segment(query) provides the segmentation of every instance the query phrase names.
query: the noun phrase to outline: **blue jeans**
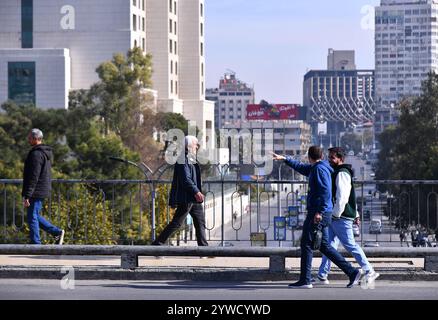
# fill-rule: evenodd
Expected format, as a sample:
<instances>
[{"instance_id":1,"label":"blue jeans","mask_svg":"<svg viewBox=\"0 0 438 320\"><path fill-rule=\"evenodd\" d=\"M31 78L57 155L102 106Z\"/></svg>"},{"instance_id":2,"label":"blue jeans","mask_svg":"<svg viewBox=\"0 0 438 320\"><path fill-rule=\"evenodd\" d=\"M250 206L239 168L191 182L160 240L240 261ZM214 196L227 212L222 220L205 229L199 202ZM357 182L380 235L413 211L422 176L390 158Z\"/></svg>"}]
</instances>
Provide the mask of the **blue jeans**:
<instances>
[{"instance_id":1,"label":"blue jeans","mask_svg":"<svg viewBox=\"0 0 438 320\"><path fill-rule=\"evenodd\" d=\"M62 230L55 226L54 226L40 215L44 199L35 199L31 198L30 201L30 205L27 210L27 220L29 225L30 233L30 238L31 244L41 244L40 235L39 231L40 227L45 231L54 236L61 235Z\"/></svg>"},{"instance_id":2,"label":"blue jeans","mask_svg":"<svg viewBox=\"0 0 438 320\"><path fill-rule=\"evenodd\" d=\"M356 243L353 232L353 220L342 219L333 220L330 226L329 231L329 240L332 247L337 250L340 242L344 247L355 259L365 272L374 271L361 247ZM331 263L329 259L325 256L323 256L318 275L321 278L326 278L330 271L331 267Z\"/></svg>"},{"instance_id":3,"label":"blue jeans","mask_svg":"<svg viewBox=\"0 0 438 320\"><path fill-rule=\"evenodd\" d=\"M311 246L313 237L313 229L315 228L314 219L314 213L308 213L303 225L303 231L301 239L301 261L300 282L307 284L311 284L311 271L313 255L313 251ZM328 257L345 273L351 278L356 269L348 262L330 245L328 231L331 219L331 212L330 214L325 215L321 224L322 228L322 240L320 250L320 252Z\"/></svg>"}]
</instances>

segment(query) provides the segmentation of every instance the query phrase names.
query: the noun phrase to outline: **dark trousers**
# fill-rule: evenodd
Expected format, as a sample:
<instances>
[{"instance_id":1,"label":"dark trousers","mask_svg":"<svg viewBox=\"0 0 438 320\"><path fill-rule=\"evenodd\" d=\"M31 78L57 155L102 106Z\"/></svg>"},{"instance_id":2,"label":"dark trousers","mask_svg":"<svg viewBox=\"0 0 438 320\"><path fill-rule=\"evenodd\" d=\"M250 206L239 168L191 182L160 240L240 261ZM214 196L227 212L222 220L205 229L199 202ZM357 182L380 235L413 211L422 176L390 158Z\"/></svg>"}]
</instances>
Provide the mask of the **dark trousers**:
<instances>
[{"instance_id":1,"label":"dark trousers","mask_svg":"<svg viewBox=\"0 0 438 320\"><path fill-rule=\"evenodd\" d=\"M314 220L314 214L308 213L303 226L303 231L301 241L301 262L300 281L310 285L311 281L311 271L313 255L313 251L311 246L314 235L313 231L315 227ZM345 273L350 277L352 276L356 269L348 262L344 259L342 255L331 246L329 242L328 228L331 221L330 222L326 217L321 224L322 228L322 239L320 251L323 254L342 270Z\"/></svg>"},{"instance_id":2,"label":"dark trousers","mask_svg":"<svg viewBox=\"0 0 438 320\"><path fill-rule=\"evenodd\" d=\"M188 204L180 204L178 205L174 216L172 220L165 228L153 243L155 245L163 245L172 234L180 228L189 213L192 217L196 233L197 242L199 246L208 246L205 233L206 226L205 225L205 218L204 214L203 205L199 203L190 203Z\"/></svg>"}]
</instances>

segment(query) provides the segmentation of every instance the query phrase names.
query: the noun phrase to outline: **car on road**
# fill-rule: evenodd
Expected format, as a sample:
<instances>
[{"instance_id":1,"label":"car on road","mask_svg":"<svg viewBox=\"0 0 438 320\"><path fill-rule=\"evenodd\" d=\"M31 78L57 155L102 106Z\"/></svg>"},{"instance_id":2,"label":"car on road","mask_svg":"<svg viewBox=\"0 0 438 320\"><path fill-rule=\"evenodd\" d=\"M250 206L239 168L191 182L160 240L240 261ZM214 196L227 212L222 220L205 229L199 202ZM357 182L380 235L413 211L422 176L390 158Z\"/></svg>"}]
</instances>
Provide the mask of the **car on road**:
<instances>
[{"instance_id":1,"label":"car on road","mask_svg":"<svg viewBox=\"0 0 438 320\"><path fill-rule=\"evenodd\" d=\"M378 242L375 242L369 241L364 243L364 247L378 247L380 246Z\"/></svg>"},{"instance_id":2,"label":"car on road","mask_svg":"<svg viewBox=\"0 0 438 320\"><path fill-rule=\"evenodd\" d=\"M382 223L380 219L372 219L370 223L369 229L369 233L372 234L381 234L382 232Z\"/></svg>"}]
</instances>

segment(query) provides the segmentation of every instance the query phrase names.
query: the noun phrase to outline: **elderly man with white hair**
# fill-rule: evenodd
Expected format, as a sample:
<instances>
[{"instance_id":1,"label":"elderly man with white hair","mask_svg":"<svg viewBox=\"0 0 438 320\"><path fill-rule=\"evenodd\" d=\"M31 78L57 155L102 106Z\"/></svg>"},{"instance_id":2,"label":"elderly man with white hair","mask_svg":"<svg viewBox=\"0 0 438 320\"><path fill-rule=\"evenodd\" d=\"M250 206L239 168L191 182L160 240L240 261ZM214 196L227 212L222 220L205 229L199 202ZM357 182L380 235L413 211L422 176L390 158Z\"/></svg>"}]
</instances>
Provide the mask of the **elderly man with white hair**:
<instances>
[{"instance_id":1,"label":"elderly man with white hair","mask_svg":"<svg viewBox=\"0 0 438 320\"><path fill-rule=\"evenodd\" d=\"M41 130L37 129L32 129L28 136L28 141L32 148L29 152L25 161L23 177L23 183L22 194L24 207L27 208L27 219L30 231L30 238L31 244L41 244L40 235L40 228L52 235L55 239L55 243L62 245L65 231L53 225L48 221L43 218L40 214L43 206L44 199L50 197L51 187L51 164L53 156L52 152L52 148L46 145L42 144L43 134Z\"/></svg>"},{"instance_id":2,"label":"elderly man with white hair","mask_svg":"<svg viewBox=\"0 0 438 320\"><path fill-rule=\"evenodd\" d=\"M200 167L196 160L197 153L200 146L197 138L193 136L185 136L185 154L182 161L178 161L175 165L169 200L169 205L176 209L175 215L171 221L151 245L164 245L168 238L181 227L188 214L192 217L196 233L197 242L199 246L208 246L205 234L205 217L203 208L204 196L202 192L201 172Z\"/></svg>"}]
</instances>

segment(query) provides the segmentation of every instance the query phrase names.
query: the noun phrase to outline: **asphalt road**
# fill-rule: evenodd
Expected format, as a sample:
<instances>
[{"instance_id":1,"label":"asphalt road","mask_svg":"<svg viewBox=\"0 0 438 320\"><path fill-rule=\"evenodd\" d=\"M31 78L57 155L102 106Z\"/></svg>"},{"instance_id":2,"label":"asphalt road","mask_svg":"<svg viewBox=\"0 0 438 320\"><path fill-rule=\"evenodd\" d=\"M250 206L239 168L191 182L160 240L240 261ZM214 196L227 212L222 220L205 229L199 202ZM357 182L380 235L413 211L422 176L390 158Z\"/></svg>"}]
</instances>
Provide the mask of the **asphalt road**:
<instances>
[{"instance_id":1,"label":"asphalt road","mask_svg":"<svg viewBox=\"0 0 438 320\"><path fill-rule=\"evenodd\" d=\"M226 300L230 301L237 300L253 301L262 300L394 300L438 300L438 282L401 282L377 281L374 289L363 289L359 286L349 289L345 288L346 281L334 281L329 285L308 290L289 289L286 282L204 282L182 281L74 281L74 289L66 289L71 282L56 280L34 280L0 279L0 300L134 300L160 300L164 301L185 300L189 301L204 300L215 301Z\"/></svg>"}]
</instances>

